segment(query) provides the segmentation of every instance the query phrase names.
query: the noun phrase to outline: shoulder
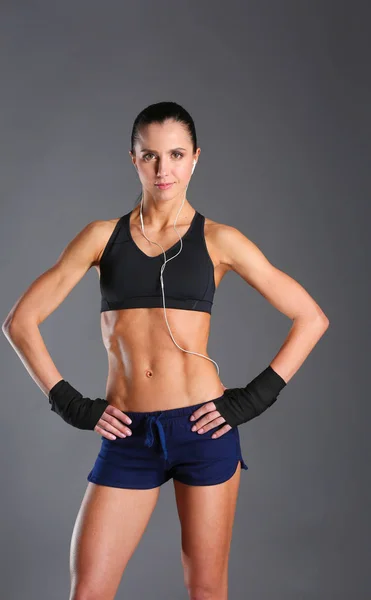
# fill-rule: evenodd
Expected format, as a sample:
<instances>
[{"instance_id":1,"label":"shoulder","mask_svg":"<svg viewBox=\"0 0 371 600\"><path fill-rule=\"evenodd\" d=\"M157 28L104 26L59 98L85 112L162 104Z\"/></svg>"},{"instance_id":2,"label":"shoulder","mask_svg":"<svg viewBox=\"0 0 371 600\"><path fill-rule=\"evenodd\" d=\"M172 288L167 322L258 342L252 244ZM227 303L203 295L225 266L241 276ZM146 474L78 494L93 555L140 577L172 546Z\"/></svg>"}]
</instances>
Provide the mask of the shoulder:
<instances>
[{"instance_id":1,"label":"shoulder","mask_svg":"<svg viewBox=\"0 0 371 600\"><path fill-rule=\"evenodd\" d=\"M82 232L91 240L91 244L93 244L95 249L95 255L96 257L94 263L95 265L99 264L102 255L105 247L109 240L120 218L120 217L108 220L95 220L88 223Z\"/></svg>"},{"instance_id":2,"label":"shoulder","mask_svg":"<svg viewBox=\"0 0 371 600\"><path fill-rule=\"evenodd\" d=\"M205 236L210 244L218 255L220 262L233 269L235 257L241 252L253 249L254 245L240 230L233 226L218 222L205 217Z\"/></svg>"}]
</instances>

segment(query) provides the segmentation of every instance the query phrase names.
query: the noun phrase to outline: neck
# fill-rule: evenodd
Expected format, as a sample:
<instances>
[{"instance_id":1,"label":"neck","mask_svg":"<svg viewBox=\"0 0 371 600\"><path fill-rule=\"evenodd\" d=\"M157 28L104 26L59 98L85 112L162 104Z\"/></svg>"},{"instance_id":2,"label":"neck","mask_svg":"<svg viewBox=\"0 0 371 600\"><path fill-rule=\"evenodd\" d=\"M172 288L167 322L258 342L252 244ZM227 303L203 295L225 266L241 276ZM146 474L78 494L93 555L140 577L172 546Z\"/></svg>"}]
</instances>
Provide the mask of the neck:
<instances>
[{"instance_id":1,"label":"neck","mask_svg":"<svg viewBox=\"0 0 371 600\"><path fill-rule=\"evenodd\" d=\"M173 225L176 220L176 224L183 224L189 222L192 218L194 214L194 210L188 201L184 197L181 199L177 197L171 200L157 202L153 200L146 203L145 200L139 204L135 217L140 223L140 214L142 211L142 218L145 225L152 228L154 230L159 231Z\"/></svg>"}]
</instances>

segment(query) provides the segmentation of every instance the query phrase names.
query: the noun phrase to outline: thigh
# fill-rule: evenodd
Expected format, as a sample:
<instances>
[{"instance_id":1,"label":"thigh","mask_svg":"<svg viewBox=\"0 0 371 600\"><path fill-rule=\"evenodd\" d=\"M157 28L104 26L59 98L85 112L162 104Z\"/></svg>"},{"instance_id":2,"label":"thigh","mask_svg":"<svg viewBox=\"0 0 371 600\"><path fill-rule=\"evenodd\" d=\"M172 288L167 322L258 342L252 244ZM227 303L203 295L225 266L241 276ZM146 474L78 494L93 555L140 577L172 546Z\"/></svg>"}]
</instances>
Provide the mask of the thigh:
<instances>
[{"instance_id":1,"label":"thigh","mask_svg":"<svg viewBox=\"0 0 371 600\"><path fill-rule=\"evenodd\" d=\"M149 489L128 489L99 485L89 482L76 520L72 535L70 552L71 600L90 599L109 600L114 598L126 565L133 554L147 526L158 499L160 491L160 487Z\"/></svg>"},{"instance_id":2,"label":"thigh","mask_svg":"<svg viewBox=\"0 0 371 600\"><path fill-rule=\"evenodd\" d=\"M228 561L241 472L240 463L238 463L234 475L226 481L217 485L195 486L185 484L174 480L174 486L178 513L181 525L181 555L184 571L185 584L188 590L210 591L219 590L223 587L226 593L227 583Z\"/></svg>"}]
</instances>

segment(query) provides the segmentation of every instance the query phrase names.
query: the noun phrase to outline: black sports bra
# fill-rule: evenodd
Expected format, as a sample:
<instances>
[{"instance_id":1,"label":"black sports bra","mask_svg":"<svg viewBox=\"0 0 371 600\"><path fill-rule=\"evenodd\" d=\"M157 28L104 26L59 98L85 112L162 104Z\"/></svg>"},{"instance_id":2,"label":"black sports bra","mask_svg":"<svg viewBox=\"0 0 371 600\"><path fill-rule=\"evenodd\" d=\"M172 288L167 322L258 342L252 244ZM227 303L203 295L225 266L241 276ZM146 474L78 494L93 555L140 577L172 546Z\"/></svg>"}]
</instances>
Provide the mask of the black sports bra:
<instances>
[{"instance_id":1,"label":"black sports bra","mask_svg":"<svg viewBox=\"0 0 371 600\"><path fill-rule=\"evenodd\" d=\"M104 249L100 262L101 312L118 309L163 307L163 301L160 277L160 270L164 260L163 252L153 257L146 255L136 244L131 236L129 222L132 210L119 219ZM206 245L204 234L204 216L196 211L188 229L182 237L182 249L179 255L167 263L163 272L165 307L206 312L211 313L215 290L214 267ZM165 251L168 260L180 250L180 239L172 247Z\"/></svg>"}]
</instances>

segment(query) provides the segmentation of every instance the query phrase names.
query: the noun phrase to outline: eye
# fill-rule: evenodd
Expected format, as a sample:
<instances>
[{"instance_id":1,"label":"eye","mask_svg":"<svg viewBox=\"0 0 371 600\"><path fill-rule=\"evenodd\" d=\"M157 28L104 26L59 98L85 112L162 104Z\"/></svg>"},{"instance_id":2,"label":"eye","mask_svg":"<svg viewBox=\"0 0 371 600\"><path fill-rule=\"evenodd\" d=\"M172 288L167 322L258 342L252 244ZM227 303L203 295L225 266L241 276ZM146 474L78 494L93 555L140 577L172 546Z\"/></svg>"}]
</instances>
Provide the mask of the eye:
<instances>
[{"instance_id":1,"label":"eye","mask_svg":"<svg viewBox=\"0 0 371 600\"><path fill-rule=\"evenodd\" d=\"M146 161L147 161L147 157L151 156L155 156L154 155L153 153L145 153L147 154L143 155L143 159ZM173 154L174 155L179 155L179 157L183 157L184 156L183 153L182 153L178 151L174 151Z\"/></svg>"}]
</instances>

